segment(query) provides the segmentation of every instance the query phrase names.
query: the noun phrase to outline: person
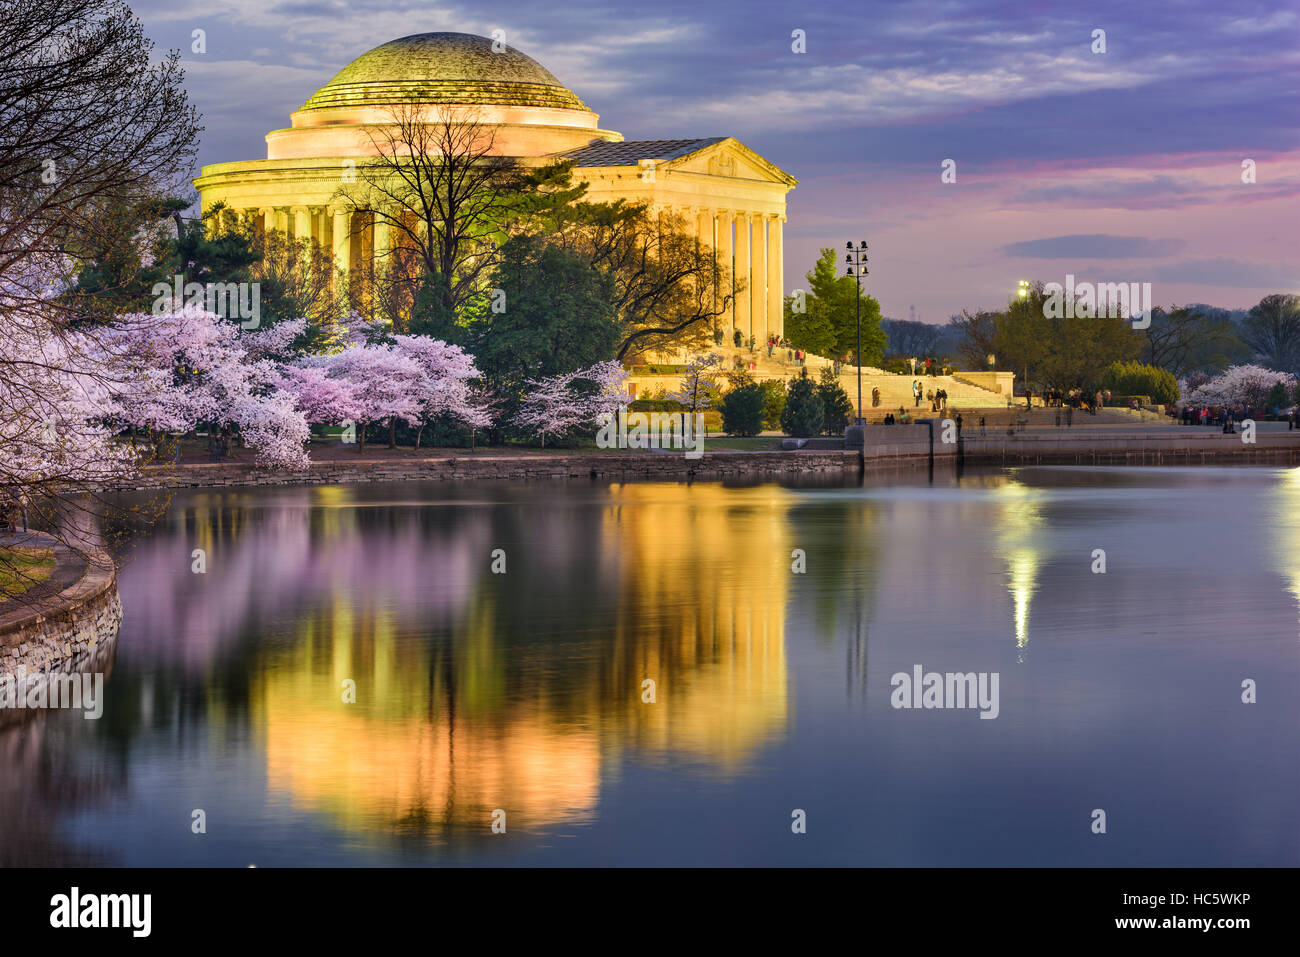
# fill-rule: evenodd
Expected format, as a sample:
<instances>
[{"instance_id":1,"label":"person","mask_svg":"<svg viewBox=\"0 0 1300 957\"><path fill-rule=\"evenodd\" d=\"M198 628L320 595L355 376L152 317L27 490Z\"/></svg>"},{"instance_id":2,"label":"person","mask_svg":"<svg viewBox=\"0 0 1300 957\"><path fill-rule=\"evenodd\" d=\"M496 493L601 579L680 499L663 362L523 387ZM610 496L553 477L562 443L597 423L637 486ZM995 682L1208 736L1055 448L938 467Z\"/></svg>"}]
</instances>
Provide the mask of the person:
<instances>
[{"instance_id":1,"label":"person","mask_svg":"<svg viewBox=\"0 0 1300 957\"><path fill-rule=\"evenodd\" d=\"M880 391L878 387L873 387L872 392L872 406L877 408L880 404Z\"/></svg>"},{"instance_id":2,"label":"person","mask_svg":"<svg viewBox=\"0 0 1300 957\"><path fill-rule=\"evenodd\" d=\"M1295 427L1296 424L1297 412L1296 408L1292 408L1288 413L1288 431L1292 431Z\"/></svg>"},{"instance_id":3,"label":"person","mask_svg":"<svg viewBox=\"0 0 1300 957\"><path fill-rule=\"evenodd\" d=\"M981 435L986 435L986 420L985 416L981 415L979 421Z\"/></svg>"},{"instance_id":4,"label":"person","mask_svg":"<svg viewBox=\"0 0 1300 957\"><path fill-rule=\"evenodd\" d=\"M922 392L920 384L918 380L914 380L912 384L912 388L914 399L914 407L919 407L922 395Z\"/></svg>"},{"instance_id":5,"label":"person","mask_svg":"<svg viewBox=\"0 0 1300 957\"><path fill-rule=\"evenodd\" d=\"M1065 408L1066 427L1072 427L1073 410L1072 406L1067 405Z\"/></svg>"},{"instance_id":6,"label":"person","mask_svg":"<svg viewBox=\"0 0 1300 957\"><path fill-rule=\"evenodd\" d=\"M958 412L955 417L956 431L958 438L960 441L963 422L963 418L960 412Z\"/></svg>"},{"instance_id":7,"label":"person","mask_svg":"<svg viewBox=\"0 0 1300 957\"><path fill-rule=\"evenodd\" d=\"M925 398L929 403L931 412L937 411L937 402L936 402L933 390L927 390Z\"/></svg>"}]
</instances>

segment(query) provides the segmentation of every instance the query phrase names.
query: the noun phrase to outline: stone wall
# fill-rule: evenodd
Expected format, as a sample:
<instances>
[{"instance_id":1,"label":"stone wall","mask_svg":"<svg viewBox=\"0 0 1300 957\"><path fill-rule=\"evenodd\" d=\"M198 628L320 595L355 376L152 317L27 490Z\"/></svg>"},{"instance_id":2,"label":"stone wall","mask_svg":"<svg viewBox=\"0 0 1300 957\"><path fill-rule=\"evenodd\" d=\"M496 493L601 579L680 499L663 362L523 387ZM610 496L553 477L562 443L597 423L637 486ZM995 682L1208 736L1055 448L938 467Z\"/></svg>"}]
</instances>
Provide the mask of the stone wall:
<instances>
[{"instance_id":1,"label":"stone wall","mask_svg":"<svg viewBox=\"0 0 1300 957\"><path fill-rule=\"evenodd\" d=\"M270 469L247 463L200 464L177 467L146 468L139 476L115 488L170 488L262 485L335 484L380 482L502 479L512 480L592 478L617 481L653 478L708 478L738 476L770 476L853 470L858 469L858 454L837 450L716 453L707 451L700 459L687 459L681 451L586 453L520 456L484 454L405 460L382 459L318 462L301 472Z\"/></svg>"},{"instance_id":2,"label":"stone wall","mask_svg":"<svg viewBox=\"0 0 1300 957\"><path fill-rule=\"evenodd\" d=\"M699 459L688 459L681 451L527 454L470 453L423 458L335 460L314 463L305 471L276 470L249 463L200 464L150 468L114 488L133 489L463 480L601 479L610 481L710 479L728 477L772 478L808 474L855 473L927 464L932 450L936 462L963 460L965 465L1109 464L1300 464L1300 433L1259 432L1257 444L1242 444L1239 435L1223 435L1217 430L1170 429L1121 432L1081 429L1007 433L991 428L983 437L967 425L961 445L942 442L942 420L934 421L933 443L928 425L866 425L866 451L824 448L824 440L810 440L807 448L789 451L743 452L707 452Z\"/></svg>"},{"instance_id":3,"label":"stone wall","mask_svg":"<svg viewBox=\"0 0 1300 957\"><path fill-rule=\"evenodd\" d=\"M30 602L11 601L1 605L0 622L0 675L28 675L73 667L84 658L99 659L106 648L116 641L122 613L114 568L106 555L99 555L74 584L58 593L41 597ZM56 560L71 561L71 556L56 549Z\"/></svg>"}]
</instances>

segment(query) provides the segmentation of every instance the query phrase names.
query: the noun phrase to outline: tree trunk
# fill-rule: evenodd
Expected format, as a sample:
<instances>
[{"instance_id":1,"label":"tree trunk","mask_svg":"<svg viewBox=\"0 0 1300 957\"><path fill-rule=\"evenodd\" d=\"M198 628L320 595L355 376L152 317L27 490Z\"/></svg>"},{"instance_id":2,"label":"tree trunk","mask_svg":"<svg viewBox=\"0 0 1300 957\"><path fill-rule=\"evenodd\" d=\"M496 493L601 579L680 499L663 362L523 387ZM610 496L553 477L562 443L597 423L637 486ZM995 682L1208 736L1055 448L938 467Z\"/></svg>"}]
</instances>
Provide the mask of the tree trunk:
<instances>
[{"instance_id":1,"label":"tree trunk","mask_svg":"<svg viewBox=\"0 0 1300 957\"><path fill-rule=\"evenodd\" d=\"M390 416L389 423L389 449L396 449L396 416Z\"/></svg>"},{"instance_id":2,"label":"tree trunk","mask_svg":"<svg viewBox=\"0 0 1300 957\"><path fill-rule=\"evenodd\" d=\"M417 452L420 448L422 434L426 423L422 421L418 430L417 431L417 435L415 441L415 449Z\"/></svg>"}]
</instances>

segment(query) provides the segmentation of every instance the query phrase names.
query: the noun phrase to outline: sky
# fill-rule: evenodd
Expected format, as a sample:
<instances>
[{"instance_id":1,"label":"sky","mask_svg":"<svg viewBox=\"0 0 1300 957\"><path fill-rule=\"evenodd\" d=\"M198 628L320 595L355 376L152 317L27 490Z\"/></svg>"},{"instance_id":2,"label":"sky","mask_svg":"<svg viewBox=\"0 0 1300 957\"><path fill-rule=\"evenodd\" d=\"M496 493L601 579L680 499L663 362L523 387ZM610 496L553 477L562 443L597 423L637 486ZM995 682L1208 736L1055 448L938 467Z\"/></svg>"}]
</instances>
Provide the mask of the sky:
<instances>
[{"instance_id":1,"label":"sky","mask_svg":"<svg viewBox=\"0 0 1300 957\"><path fill-rule=\"evenodd\" d=\"M865 240L870 244L870 290L887 316L941 323L963 308L1000 308L1020 281L1151 282L1155 303L1248 307L1269 293L1300 290L1300 0L1174 0L1170 2L1024 2L816 0L805 5L748 0L660 0L644 4L590 0L422 2L411 0L134 0L133 7L160 49L181 49L191 99L205 117L199 164L265 158L265 133L289 126L289 115L350 60L387 40L422 32L504 33L507 42L541 63L627 139L733 136L800 180L788 198L785 261L786 291L803 285L820 248ZM206 52L191 52L194 29L205 30ZM956 182L943 182L944 161L953 160ZM1243 182L1243 163L1253 160L1254 182ZM794 52L796 31L803 31L806 52ZM1104 31L1105 52L1094 52L1097 30Z\"/></svg>"}]
</instances>

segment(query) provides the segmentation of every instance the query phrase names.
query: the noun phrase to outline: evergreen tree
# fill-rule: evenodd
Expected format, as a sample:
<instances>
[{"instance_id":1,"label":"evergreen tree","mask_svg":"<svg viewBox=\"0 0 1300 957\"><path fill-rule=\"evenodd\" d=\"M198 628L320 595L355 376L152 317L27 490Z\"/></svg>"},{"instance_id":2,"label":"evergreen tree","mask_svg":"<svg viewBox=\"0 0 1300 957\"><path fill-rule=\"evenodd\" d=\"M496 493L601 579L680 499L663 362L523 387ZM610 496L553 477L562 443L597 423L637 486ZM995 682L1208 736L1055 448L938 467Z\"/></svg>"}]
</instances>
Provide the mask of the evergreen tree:
<instances>
[{"instance_id":1,"label":"evergreen tree","mask_svg":"<svg viewBox=\"0 0 1300 957\"><path fill-rule=\"evenodd\" d=\"M824 431L829 435L842 435L853 415L854 407L852 400L840 383L832 368L824 367L820 374L820 380L817 386L817 392L822 401L825 417Z\"/></svg>"},{"instance_id":2,"label":"evergreen tree","mask_svg":"<svg viewBox=\"0 0 1300 957\"><path fill-rule=\"evenodd\" d=\"M745 372L729 375L730 389L723 397L719 406L724 431L732 435L745 436L757 436L762 430L766 395L761 385Z\"/></svg>"},{"instance_id":3,"label":"evergreen tree","mask_svg":"<svg viewBox=\"0 0 1300 957\"><path fill-rule=\"evenodd\" d=\"M554 377L614 358L622 332L614 312L608 278L591 267L586 260L537 236L519 235L501 247L501 260L492 277L492 285L503 293L494 309L490 306L466 323L460 334L468 351L472 354L488 388L504 399L501 421L513 415L529 387L527 381Z\"/></svg>"},{"instance_id":4,"label":"evergreen tree","mask_svg":"<svg viewBox=\"0 0 1300 957\"><path fill-rule=\"evenodd\" d=\"M761 383L765 396L764 411L764 429L775 429L780 427L783 412L787 398L785 382L778 380L766 380Z\"/></svg>"},{"instance_id":5,"label":"evergreen tree","mask_svg":"<svg viewBox=\"0 0 1300 957\"><path fill-rule=\"evenodd\" d=\"M816 386L803 368L800 375L792 381L785 406L781 416L781 425L784 432L789 435L800 437L816 436L821 432L825 421L825 411L823 403Z\"/></svg>"},{"instance_id":6,"label":"evergreen tree","mask_svg":"<svg viewBox=\"0 0 1300 957\"><path fill-rule=\"evenodd\" d=\"M787 334L794 346L824 356L855 355L857 347L858 314L857 309L858 287L853 277L839 275L836 251L824 247L812 270L806 274L810 289L805 301L806 310L803 314L793 313L793 300L787 300ZM881 313L878 301L867 294L861 297L861 324L863 365L879 365L887 345L887 336L880 326Z\"/></svg>"}]
</instances>

